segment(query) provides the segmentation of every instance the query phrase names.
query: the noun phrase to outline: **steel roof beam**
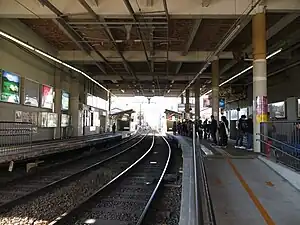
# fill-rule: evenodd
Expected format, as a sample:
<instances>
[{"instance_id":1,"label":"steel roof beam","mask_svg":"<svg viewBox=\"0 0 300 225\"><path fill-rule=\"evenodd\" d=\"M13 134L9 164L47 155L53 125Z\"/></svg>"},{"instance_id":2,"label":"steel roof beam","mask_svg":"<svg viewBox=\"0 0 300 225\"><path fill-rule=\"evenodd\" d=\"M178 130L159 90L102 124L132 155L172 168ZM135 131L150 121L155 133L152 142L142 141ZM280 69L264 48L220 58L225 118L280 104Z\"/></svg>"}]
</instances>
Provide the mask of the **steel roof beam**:
<instances>
[{"instance_id":1,"label":"steel roof beam","mask_svg":"<svg viewBox=\"0 0 300 225\"><path fill-rule=\"evenodd\" d=\"M277 34L283 29L291 23L296 19L298 18L300 14L296 14L289 14L285 16L281 19L274 25L267 30L267 40L271 39L271 38ZM221 75L225 73L238 63L239 62L235 60L231 60L228 64L227 63L221 71L220 74ZM252 44L249 44L242 52L251 53L252 49Z\"/></svg>"},{"instance_id":2,"label":"steel roof beam","mask_svg":"<svg viewBox=\"0 0 300 225\"><path fill-rule=\"evenodd\" d=\"M128 72L129 73L138 80L138 79L135 74L132 70L128 63L119 49L116 43L112 34L109 29L108 29L106 24L103 24L104 31L106 35L109 39L113 45L115 49L119 55L121 57L125 68ZM105 22L105 20L97 15L91 7L87 4L85 0L78 0L83 7L88 11L90 15L92 15L94 19L98 22Z\"/></svg>"},{"instance_id":3,"label":"steel roof beam","mask_svg":"<svg viewBox=\"0 0 300 225\"><path fill-rule=\"evenodd\" d=\"M143 48L146 59L147 64L149 68L149 71L151 71L151 66L150 61L148 56L146 47L144 41L142 34L139 28L137 28L137 32L140 39L142 43ZM139 22L136 15L135 14L135 13L129 1L130 0L123 0L124 3L131 15L134 20L138 25L139 23Z\"/></svg>"},{"instance_id":4,"label":"steel roof beam","mask_svg":"<svg viewBox=\"0 0 300 225\"><path fill-rule=\"evenodd\" d=\"M103 59L103 60L107 62L106 60L101 53L100 53L94 48L87 43L86 43L84 39L68 25L66 19L65 21L64 16L62 12L61 12L53 5L48 1L46 0L37 0L44 6L45 6L59 17L56 20L58 24L60 24L59 29L63 28L62 31L68 35L70 38L71 36L71 40L75 41L75 43L79 48L83 50L88 54L90 55L92 49L93 50ZM95 65L105 74L107 74L107 73L104 67L100 64L96 62L95 61ZM81 42L79 41L83 41L83 43Z\"/></svg>"},{"instance_id":5,"label":"steel roof beam","mask_svg":"<svg viewBox=\"0 0 300 225\"><path fill-rule=\"evenodd\" d=\"M198 30L202 21L202 19L197 19L199 20L196 20L192 29L192 31L189 37L188 41L185 46L182 55L187 55L188 52L194 40ZM181 62L177 65L176 69L176 73L180 73L179 72L181 68L183 63Z\"/></svg>"}]
</instances>

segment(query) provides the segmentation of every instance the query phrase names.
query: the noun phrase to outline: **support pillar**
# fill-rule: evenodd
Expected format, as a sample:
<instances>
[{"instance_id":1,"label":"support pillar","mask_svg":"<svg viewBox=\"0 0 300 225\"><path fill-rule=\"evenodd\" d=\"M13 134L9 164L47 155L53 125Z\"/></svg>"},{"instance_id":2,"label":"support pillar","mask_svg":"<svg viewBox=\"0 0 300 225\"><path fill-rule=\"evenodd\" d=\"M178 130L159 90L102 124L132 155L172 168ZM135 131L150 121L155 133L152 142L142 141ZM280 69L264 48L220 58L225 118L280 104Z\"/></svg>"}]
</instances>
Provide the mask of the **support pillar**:
<instances>
[{"instance_id":1,"label":"support pillar","mask_svg":"<svg viewBox=\"0 0 300 225\"><path fill-rule=\"evenodd\" d=\"M256 135L261 133L261 122L267 122L268 118L268 113L267 90L267 75L266 52L266 18L265 11L263 6L259 6L256 13L252 19L252 35L253 57L253 116L254 130L253 147L255 152L261 152L261 142L256 140L260 140L260 135Z\"/></svg>"},{"instance_id":2,"label":"support pillar","mask_svg":"<svg viewBox=\"0 0 300 225\"><path fill-rule=\"evenodd\" d=\"M82 111L83 110L79 111L79 98L80 92L79 81L73 79L71 84L70 93L70 107L71 121L72 131L72 136L82 136L83 134L83 123L82 119L83 115L82 116Z\"/></svg>"},{"instance_id":3,"label":"support pillar","mask_svg":"<svg viewBox=\"0 0 300 225\"><path fill-rule=\"evenodd\" d=\"M195 99L195 119L200 119L200 86L199 82L196 82L195 87L194 85Z\"/></svg>"},{"instance_id":4,"label":"support pillar","mask_svg":"<svg viewBox=\"0 0 300 225\"><path fill-rule=\"evenodd\" d=\"M54 78L54 89L55 93L54 102L54 111L57 115L57 126L58 127L54 128L54 139L60 139L61 137L61 116L62 98L61 79L61 75L60 71L56 71Z\"/></svg>"},{"instance_id":5,"label":"support pillar","mask_svg":"<svg viewBox=\"0 0 300 225\"><path fill-rule=\"evenodd\" d=\"M217 121L218 123L219 121L219 61L216 57L212 62L212 114Z\"/></svg>"},{"instance_id":6,"label":"support pillar","mask_svg":"<svg viewBox=\"0 0 300 225\"><path fill-rule=\"evenodd\" d=\"M188 88L185 92L186 103L185 104L185 112L186 116L185 117L186 119L190 119L189 115L190 111L190 106L189 101L190 91Z\"/></svg>"},{"instance_id":7,"label":"support pillar","mask_svg":"<svg viewBox=\"0 0 300 225\"><path fill-rule=\"evenodd\" d=\"M182 93L181 98L181 104L184 104L184 95Z\"/></svg>"}]
</instances>

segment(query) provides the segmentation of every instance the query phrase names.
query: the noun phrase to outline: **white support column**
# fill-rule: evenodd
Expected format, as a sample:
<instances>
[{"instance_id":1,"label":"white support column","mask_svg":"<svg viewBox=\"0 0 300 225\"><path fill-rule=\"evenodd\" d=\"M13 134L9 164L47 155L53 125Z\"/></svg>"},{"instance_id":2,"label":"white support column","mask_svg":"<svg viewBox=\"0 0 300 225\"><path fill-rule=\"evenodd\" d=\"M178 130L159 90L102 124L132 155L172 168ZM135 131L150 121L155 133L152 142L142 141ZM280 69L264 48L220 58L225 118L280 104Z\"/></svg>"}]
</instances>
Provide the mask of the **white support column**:
<instances>
[{"instance_id":1,"label":"white support column","mask_svg":"<svg viewBox=\"0 0 300 225\"><path fill-rule=\"evenodd\" d=\"M219 61L217 57L213 62L212 60L212 113L214 117L217 121L218 123L219 119Z\"/></svg>"},{"instance_id":2,"label":"white support column","mask_svg":"<svg viewBox=\"0 0 300 225\"><path fill-rule=\"evenodd\" d=\"M268 118L268 113L267 90L267 75L266 52L266 17L264 7L260 6L257 12L253 17L252 22L252 34L253 56L254 60L253 61L253 120L254 130L253 147L255 152L261 152L261 144L259 140L261 131L261 122L267 122Z\"/></svg>"}]
</instances>

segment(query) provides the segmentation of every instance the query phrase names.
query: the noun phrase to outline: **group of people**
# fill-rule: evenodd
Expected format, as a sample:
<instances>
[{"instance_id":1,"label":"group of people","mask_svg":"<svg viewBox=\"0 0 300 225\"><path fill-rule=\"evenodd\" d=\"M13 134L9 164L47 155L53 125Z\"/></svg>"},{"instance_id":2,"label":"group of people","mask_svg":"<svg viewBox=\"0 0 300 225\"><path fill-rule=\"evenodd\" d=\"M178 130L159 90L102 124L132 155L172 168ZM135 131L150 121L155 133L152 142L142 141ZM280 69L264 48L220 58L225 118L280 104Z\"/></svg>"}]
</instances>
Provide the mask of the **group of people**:
<instances>
[{"instance_id":1,"label":"group of people","mask_svg":"<svg viewBox=\"0 0 300 225\"><path fill-rule=\"evenodd\" d=\"M202 120L195 120L195 122L188 120L180 122L180 121L176 123L174 120L173 127L173 132L176 136L177 131L179 135L193 137L193 123L195 123L195 131L197 136L201 139L209 139L211 138L214 144L219 146L226 147L228 143L229 133L229 122L226 117L227 116L222 116L219 122L215 119L212 114L210 122L207 119L202 122ZM237 123L237 137L235 147L238 148L246 148L251 151L253 147L253 121L251 117L247 118L243 114ZM243 143L246 137L247 143Z\"/></svg>"},{"instance_id":2,"label":"group of people","mask_svg":"<svg viewBox=\"0 0 300 225\"><path fill-rule=\"evenodd\" d=\"M219 125L218 124L214 117L215 116L211 116L211 122L207 119L202 122L202 120L195 120L195 122L193 122L190 120L180 122L180 120L177 124L174 120L172 131L176 135L177 131L180 135L192 137L193 133L193 123L195 123L195 130L197 136L201 139L208 139L211 137L214 143L223 146L227 146L228 137L229 129L228 127L229 125L228 121L225 116L222 116ZM219 134L219 141L217 138L217 131Z\"/></svg>"}]
</instances>

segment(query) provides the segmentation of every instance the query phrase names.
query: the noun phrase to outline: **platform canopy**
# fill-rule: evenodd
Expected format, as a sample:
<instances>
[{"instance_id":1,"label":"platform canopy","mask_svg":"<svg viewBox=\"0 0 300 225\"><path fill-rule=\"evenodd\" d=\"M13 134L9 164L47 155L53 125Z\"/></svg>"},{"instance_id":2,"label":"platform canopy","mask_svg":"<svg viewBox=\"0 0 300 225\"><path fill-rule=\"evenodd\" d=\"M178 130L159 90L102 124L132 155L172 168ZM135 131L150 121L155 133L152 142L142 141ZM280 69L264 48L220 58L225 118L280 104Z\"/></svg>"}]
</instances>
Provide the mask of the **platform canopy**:
<instances>
[{"instance_id":1,"label":"platform canopy","mask_svg":"<svg viewBox=\"0 0 300 225\"><path fill-rule=\"evenodd\" d=\"M127 110L114 113L110 114L110 117L118 118L122 118L124 116L130 117L132 113L134 113L136 112L132 109L128 110Z\"/></svg>"}]
</instances>

